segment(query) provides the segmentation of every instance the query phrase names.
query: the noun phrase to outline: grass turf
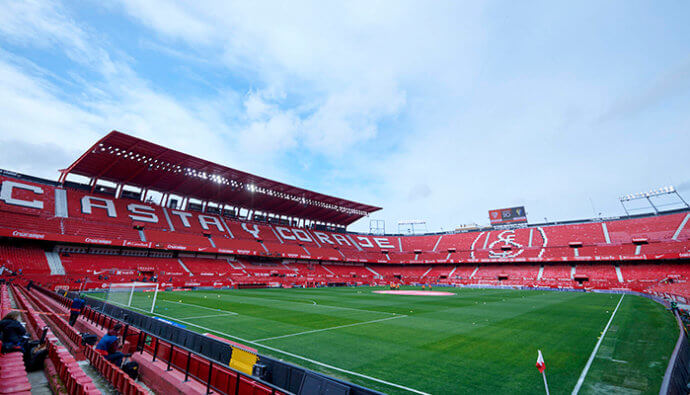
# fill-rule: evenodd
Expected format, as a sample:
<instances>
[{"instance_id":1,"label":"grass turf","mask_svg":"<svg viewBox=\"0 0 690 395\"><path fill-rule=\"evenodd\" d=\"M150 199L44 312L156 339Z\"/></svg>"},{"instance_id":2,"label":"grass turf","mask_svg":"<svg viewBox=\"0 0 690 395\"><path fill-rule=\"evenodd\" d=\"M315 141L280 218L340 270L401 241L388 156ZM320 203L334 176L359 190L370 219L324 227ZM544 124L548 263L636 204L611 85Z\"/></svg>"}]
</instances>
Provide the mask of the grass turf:
<instances>
[{"instance_id":1,"label":"grass turf","mask_svg":"<svg viewBox=\"0 0 690 395\"><path fill-rule=\"evenodd\" d=\"M530 394L543 392L543 381L535 366L537 349L542 349L546 363L548 381L552 393L570 393L621 296L609 294L488 289L442 289L454 292L453 296L407 296L375 294L376 288L275 289L177 292L159 292L155 315L182 323L192 330L212 333L253 346L263 353L387 393L411 393L404 389L363 377L367 376L426 393L519 393ZM628 295L622 301L579 393L657 393L678 333L674 319L662 306L646 298ZM136 293L133 304L135 308L149 310L151 294Z\"/></svg>"}]
</instances>

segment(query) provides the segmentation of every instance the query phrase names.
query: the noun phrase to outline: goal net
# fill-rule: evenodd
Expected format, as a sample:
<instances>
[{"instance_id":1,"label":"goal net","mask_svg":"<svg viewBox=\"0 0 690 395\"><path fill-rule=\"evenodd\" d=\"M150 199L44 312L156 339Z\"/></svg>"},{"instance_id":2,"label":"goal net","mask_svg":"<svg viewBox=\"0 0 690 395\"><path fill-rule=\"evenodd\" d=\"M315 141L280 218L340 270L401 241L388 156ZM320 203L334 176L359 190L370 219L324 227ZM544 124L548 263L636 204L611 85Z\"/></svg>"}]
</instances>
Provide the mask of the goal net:
<instances>
[{"instance_id":1,"label":"goal net","mask_svg":"<svg viewBox=\"0 0 690 395\"><path fill-rule=\"evenodd\" d=\"M133 282L131 283L111 283L108 288L104 298L105 301L118 306L130 308L137 311L150 313L154 312L158 291L158 283Z\"/></svg>"}]
</instances>

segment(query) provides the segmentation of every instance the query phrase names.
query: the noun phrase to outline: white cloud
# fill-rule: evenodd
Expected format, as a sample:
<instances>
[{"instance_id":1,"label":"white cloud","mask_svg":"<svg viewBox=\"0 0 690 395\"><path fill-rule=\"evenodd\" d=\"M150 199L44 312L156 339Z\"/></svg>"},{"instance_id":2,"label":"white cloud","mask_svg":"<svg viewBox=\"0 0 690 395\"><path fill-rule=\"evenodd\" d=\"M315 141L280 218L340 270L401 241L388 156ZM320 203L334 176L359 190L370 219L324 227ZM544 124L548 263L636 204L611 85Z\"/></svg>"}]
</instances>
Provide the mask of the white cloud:
<instances>
[{"instance_id":1,"label":"white cloud","mask_svg":"<svg viewBox=\"0 0 690 395\"><path fill-rule=\"evenodd\" d=\"M113 64L107 51L95 45L91 42L94 38L89 36L80 25L70 17L58 3L35 0L9 1L3 3L3 7L0 13L0 35L19 45L42 48L56 54L66 54L72 61L92 67L104 74L109 74L117 72L118 65Z\"/></svg>"},{"instance_id":2,"label":"white cloud","mask_svg":"<svg viewBox=\"0 0 690 395\"><path fill-rule=\"evenodd\" d=\"M193 14L195 7L191 2L149 1L124 0L122 3L127 11L137 18L143 23L151 26L165 35L173 37L184 38L199 43L207 43L213 35L212 27L210 26Z\"/></svg>"},{"instance_id":3,"label":"white cloud","mask_svg":"<svg viewBox=\"0 0 690 395\"><path fill-rule=\"evenodd\" d=\"M589 29L582 31L582 10L545 4L540 8L473 3L359 2L183 2L126 0L107 4L106 13L122 12L145 29L130 33L141 38L139 45L172 59L170 68L190 68L185 84L202 84L210 89L204 93L174 92L164 82L179 77L166 70L147 81L147 70L123 48L113 45L87 20L74 20L67 3L8 2L0 19L0 40L49 54L65 55L74 63L55 73L16 54L0 53L0 139L22 144L21 152L44 152L51 147L72 158L110 129L120 129L188 153L282 181L300 180L288 167L299 162L315 190L384 206L387 210L377 216L392 222L405 217L429 218L431 230L467 222L486 222L486 209L526 203L530 218L590 216L589 194L604 210L617 210L615 196L663 178L687 180L688 164L680 160L688 143L690 118L679 109L687 95L687 50L669 47L663 59L652 59L653 72L637 64L632 56L645 51L643 43L629 51L620 43L648 37L651 43L667 42L648 28L642 36L615 37L598 34L612 24L603 9L601 23L587 20ZM16 156L0 159L0 166L26 168L44 175L55 161L39 171L28 154L24 161ZM622 12L613 23L636 25L641 21ZM101 75L96 81L78 72L84 67ZM626 56L626 70L607 65ZM644 82L647 75L661 75L657 82ZM647 86L639 99L629 92ZM204 74L208 68L224 76ZM665 29L678 30L671 20ZM590 49L599 45L605 49L600 53ZM610 117L602 126L601 114ZM366 220L355 228L366 229Z\"/></svg>"},{"instance_id":4,"label":"white cloud","mask_svg":"<svg viewBox=\"0 0 690 395\"><path fill-rule=\"evenodd\" d=\"M124 0L124 11L164 37L183 42L211 59L224 64L234 72L243 72L256 83L262 85L261 91L277 91L290 99L290 104L253 94L244 102L249 119L269 110L265 106L270 104L272 117L283 111L279 119L250 125L251 133L258 145L266 144L266 138L281 136L277 143L287 149L294 147L290 142L297 141L311 151L326 155L341 155L359 143L370 141L378 136L379 125L404 110L407 103L407 89L424 89L443 86L451 92L459 86L448 86L458 81L457 75L472 69L474 65L467 60L481 39L476 18L482 7L464 7L461 19L449 12L458 7L451 2L436 8L401 2L376 2L325 3L303 2L277 3L243 2L204 2L177 4L151 1L144 4ZM419 19L433 19L436 23L419 28ZM204 32L189 27L206 26ZM462 33L472 31L472 35Z\"/></svg>"},{"instance_id":5,"label":"white cloud","mask_svg":"<svg viewBox=\"0 0 690 395\"><path fill-rule=\"evenodd\" d=\"M356 143L367 141L375 137L378 129L378 123L397 114L404 107L406 99L405 93L397 90L386 90L382 92L363 91L353 91L339 92L330 96L318 108L314 113L304 120L305 145L319 152L341 155Z\"/></svg>"},{"instance_id":6,"label":"white cloud","mask_svg":"<svg viewBox=\"0 0 690 395\"><path fill-rule=\"evenodd\" d=\"M31 144L52 144L62 147L68 152L75 154L81 150L85 150L87 145L94 140L98 133L93 127L100 122L100 117L89 112L77 106L65 102L56 96L57 89L50 83L38 76L28 74L0 58L0 118L0 130L2 130L2 138L11 141L24 141ZM8 158L0 158L3 167L13 169L17 164L6 162ZM54 176L55 169L50 169L51 174L47 174L49 169L42 169L40 174ZM25 157L24 161L37 161L37 158Z\"/></svg>"}]
</instances>

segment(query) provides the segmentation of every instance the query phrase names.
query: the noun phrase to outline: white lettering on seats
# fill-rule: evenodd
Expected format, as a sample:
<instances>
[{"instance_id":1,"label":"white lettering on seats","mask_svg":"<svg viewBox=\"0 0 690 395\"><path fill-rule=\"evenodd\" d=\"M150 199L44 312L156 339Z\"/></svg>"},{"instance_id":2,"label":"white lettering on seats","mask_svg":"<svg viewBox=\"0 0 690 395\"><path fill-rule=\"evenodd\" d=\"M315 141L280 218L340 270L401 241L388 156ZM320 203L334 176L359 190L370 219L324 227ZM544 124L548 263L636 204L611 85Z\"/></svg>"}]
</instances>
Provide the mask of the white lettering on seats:
<instances>
[{"instance_id":1,"label":"white lettering on seats","mask_svg":"<svg viewBox=\"0 0 690 395\"><path fill-rule=\"evenodd\" d=\"M152 207L144 205L131 203L127 205L127 209L133 214L129 214L129 216L132 220L137 221L152 223L158 223L159 219L155 213L155 209Z\"/></svg>"},{"instance_id":2,"label":"white lettering on seats","mask_svg":"<svg viewBox=\"0 0 690 395\"><path fill-rule=\"evenodd\" d=\"M43 194L43 189L37 186L19 183L12 181L6 180L3 181L0 193L0 200L2 200L8 204L31 208L42 209L44 208L44 204L42 201L36 200L31 201L14 198L12 196L13 188L28 190L33 192L36 194Z\"/></svg>"},{"instance_id":3,"label":"white lettering on seats","mask_svg":"<svg viewBox=\"0 0 690 395\"><path fill-rule=\"evenodd\" d=\"M192 216L192 214L190 213L185 212L176 210L171 210L171 213L178 216L182 222L183 226L188 228L191 227L190 222L189 224L188 218Z\"/></svg>"},{"instance_id":4,"label":"white lettering on seats","mask_svg":"<svg viewBox=\"0 0 690 395\"><path fill-rule=\"evenodd\" d=\"M257 239L260 239L259 235L260 231L259 227L255 224L252 224L253 228L253 230L250 230L247 225L246 223L241 223L241 227L247 232L251 234L252 234L253 237Z\"/></svg>"},{"instance_id":5,"label":"white lettering on seats","mask_svg":"<svg viewBox=\"0 0 690 395\"><path fill-rule=\"evenodd\" d=\"M301 229L292 229L292 233L296 236L298 240L306 242L313 242L312 238L303 230Z\"/></svg>"},{"instance_id":6,"label":"white lettering on seats","mask_svg":"<svg viewBox=\"0 0 690 395\"><path fill-rule=\"evenodd\" d=\"M344 235L337 234L333 234L333 239L340 245L346 245L351 246L351 244L348 240Z\"/></svg>"},{"instance_id":7,"label":"white lettering on seats","mask_svg":"<svg viewBox=\"0 0 690 395\"><path fill-rule=\"evenodd\" d=\"M363 236L357 236L357 239L360 245L360 246L364 247L373 248L374 246L369 239Z\"/></svg>"},{"instance_id":8,"label":"white lettering on seats","mask_svg":"<svg viewBox=\"0 0 690 395\"><path fill-rule=\"evenodd\" d=\"M198 217L201 225L203 229L208 230L209 230L209 226L207 225L211 224L215 225L220 232L224 232L225 231L221 224L219 219L213 216L203 215L199 215Z\"/></svg>"},{"instance_id":9,"label":"white lettering on seats","mask_svg":"<svg viewBox=\"0 0 690 395\"><path fill-rule=\"evenodd\" d=\"M325 243L334 244L334 242L329 239L328 234L322 232L314 231L313 232L316 237L317 237L320 242Z\"/></svg>"},{"instance_id":10,"label":"white lettering on seats","mask_svg":"<svg viewBox=\"0 0 690 395\"><path fill-rule=\"evenodd\" d=\"M296 240L295 236L292 235L289 228L281 227L278 226L274 228L276 229L276 230L283 239L288 240Z\"/></svg>"},{"instance_id":11,"label":"white lettering on seats","mask_svg":"<svg viewBox=\"0 0 690 395\"><path fill-rule=\"evenodd\" d=\"M103 198L95 197L86 195L81 198L81 209L82 213L87 214L92 214L94 208L102 208L106 210L108 217L115 218L117 217L117 214L113 200Z\"/></svg>"},{"instance_id":12,"label":"white lettering on seats","mask_svg":"<svg viewBox=\"0 0 690 395\"><path fill-rule=\"evenodd\" d=\"M373 237L374 242L382 249L389 248L391 249L395 247L389 243L391 242L387 239L388 238L381 237Z\"/></svg>"},{"instance_id":13,"label":"white lettering on seats","mask_svg":"<svg viewBox=\"0 0 690 395\"><path fill-rule=\"evenodd\" d=\"M18 231L13 231L12 234L13 236L29 238L38 239L43 239L45 238L45 234L34 233L30 233Z\"/></svg>"}]
</instances>

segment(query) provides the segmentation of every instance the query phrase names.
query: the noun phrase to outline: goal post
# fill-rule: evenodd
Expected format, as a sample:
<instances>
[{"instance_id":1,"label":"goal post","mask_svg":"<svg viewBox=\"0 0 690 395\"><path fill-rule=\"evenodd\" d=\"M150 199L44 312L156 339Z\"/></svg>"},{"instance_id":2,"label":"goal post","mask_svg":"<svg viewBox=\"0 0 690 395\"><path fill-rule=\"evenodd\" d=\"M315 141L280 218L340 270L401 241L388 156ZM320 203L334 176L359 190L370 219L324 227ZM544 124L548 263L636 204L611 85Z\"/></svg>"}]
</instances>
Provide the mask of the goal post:
<instances>
[{"instance_id":1,"label":"goal post","mask_svg":"<svg viewBox=\"0 0 690 395\"><path fill-rule=\"evenodd\" d=\"M129 283L110 283L104 296L104 300L109 303L123 307L131 308L131 309L149 313L153 313L156 305L158 290L158 283L135 282Z\"/></svg>"}]
</instances>

